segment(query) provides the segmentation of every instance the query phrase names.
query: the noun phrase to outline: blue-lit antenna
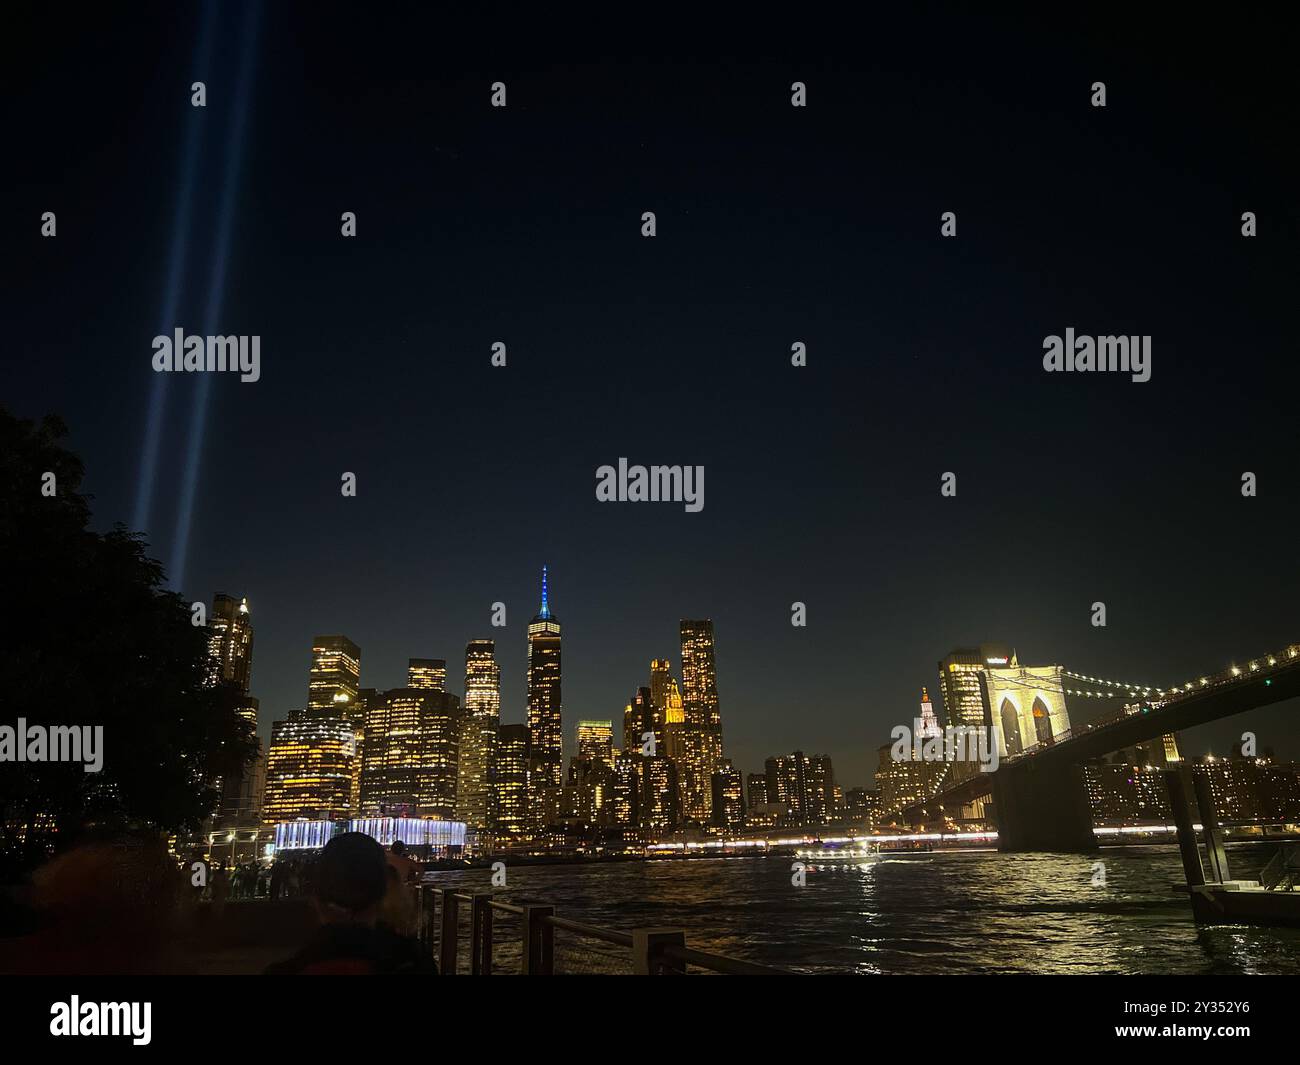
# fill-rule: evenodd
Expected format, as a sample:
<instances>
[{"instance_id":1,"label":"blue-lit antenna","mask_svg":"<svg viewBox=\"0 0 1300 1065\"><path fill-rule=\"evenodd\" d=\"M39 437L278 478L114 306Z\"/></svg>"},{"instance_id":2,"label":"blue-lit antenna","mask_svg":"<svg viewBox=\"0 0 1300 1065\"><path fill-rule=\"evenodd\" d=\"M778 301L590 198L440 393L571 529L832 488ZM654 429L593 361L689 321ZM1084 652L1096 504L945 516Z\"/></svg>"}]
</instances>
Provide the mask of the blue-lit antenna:
<instances>
[{"instance_id":1,"label":"blue-lit antenna","mask_svg":"<svg viewBox=\"0 0 1300 1065\"><path fill-rule=\"evenodd\" d=\"M542 585L541 608L539 613L539 617L544 618L549 618L550 614L548 605L547 582L547 568L544 564L542 578Z\"/></svg>"}]
</instances>

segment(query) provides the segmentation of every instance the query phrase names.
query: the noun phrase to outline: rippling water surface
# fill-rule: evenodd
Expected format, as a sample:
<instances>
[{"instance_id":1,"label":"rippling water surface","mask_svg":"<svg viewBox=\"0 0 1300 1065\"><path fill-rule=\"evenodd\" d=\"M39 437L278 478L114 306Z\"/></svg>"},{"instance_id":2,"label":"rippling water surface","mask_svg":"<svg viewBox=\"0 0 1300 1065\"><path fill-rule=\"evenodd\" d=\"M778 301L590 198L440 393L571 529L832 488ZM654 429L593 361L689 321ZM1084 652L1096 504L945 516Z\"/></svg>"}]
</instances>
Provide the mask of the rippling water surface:
<instances>
[{"instance_id":1,"label":"rippling water surface","mask_svg":"<svg viewBox=\"0 0 1300 1065\"><path fill-rule=\"evenodd\" d=\"M1096 856L1004 855L991 852L948 852L890 855L871 865L817 864L802 889L791 885L791 858L704 859L509 868L509 897L554 904L560 916L622 931L647 926L682 927L692 947L775 965L812 971L859 973L1104 973L1157 974L1300 973L1300 931L1236 926L1196 927L1186 898L1171 893L1170 884L1183 879L1176 847L1108 849ZM572 971L619 971L622 954L557 933L556 969ZM1274 850L1266 845L1228 848L1235 877L1252 878ZM438 884L487 889L490 873L478 870L433 875ZM511 922L498 922L498 964L505 969L518 964ZM1103 861L1106 884L1093 886L1093 866Z\"/></svg>"}]
</instances>

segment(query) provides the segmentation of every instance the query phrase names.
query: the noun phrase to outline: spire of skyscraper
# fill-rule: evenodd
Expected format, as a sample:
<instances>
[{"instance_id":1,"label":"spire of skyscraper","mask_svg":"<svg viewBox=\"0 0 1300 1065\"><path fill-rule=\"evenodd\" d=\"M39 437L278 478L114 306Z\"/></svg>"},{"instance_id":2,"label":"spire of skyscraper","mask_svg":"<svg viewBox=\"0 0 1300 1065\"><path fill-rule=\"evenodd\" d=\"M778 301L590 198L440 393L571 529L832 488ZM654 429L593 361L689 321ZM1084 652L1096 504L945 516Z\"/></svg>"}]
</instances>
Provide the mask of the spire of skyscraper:
<instances>
[{"instance_id":1,"label":"spire of skyscraper","mask_svg":"<svg viewBox=\"0 0 1300 1065\"><path fill-rule=\"evenodd\" d=\"M551 618L548 603L547 578L547 568L544 564L542 575L542 583L541 606L537 617L543 619Z\"/></svg>"}]
</instances>

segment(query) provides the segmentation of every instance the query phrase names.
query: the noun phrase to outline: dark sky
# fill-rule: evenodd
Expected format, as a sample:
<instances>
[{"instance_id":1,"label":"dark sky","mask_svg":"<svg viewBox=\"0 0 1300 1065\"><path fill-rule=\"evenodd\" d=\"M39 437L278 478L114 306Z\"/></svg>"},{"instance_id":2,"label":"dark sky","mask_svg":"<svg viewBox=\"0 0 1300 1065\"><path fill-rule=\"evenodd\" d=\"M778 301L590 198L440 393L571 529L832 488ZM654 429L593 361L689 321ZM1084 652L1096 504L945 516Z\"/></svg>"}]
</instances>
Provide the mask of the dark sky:
<instances>
[{"instance_id":1,"label":"dark sky","mask_svg":"<svg viewBox=\"0 0 1300 1065\"><path fill-rule=\"evenodd\" d=\"M564 719L617 718L656 655L679 660L678 618L714 618L726 753L748 772L776 751L829 752L844 787L868 783L876 753L951 648L995 639L1015 645L1023 661L1166 685L1297 640L1296 236L1294 32L1267 13L1196 29L1102 17L1066 24L932 7L849 24L794 8L768 22L747 7L719 27L662 10L530 24L505 12L474 26L444 13L221 3L203 59L203 6L19 11L8 40L5 403L23 417L57 411L70 424L100 526L134 522L152 391L165 401L156 480L144 532L186 598L247 594L256 618L254 685L265 724L304 703L312 634L342 631L363 648L363 685L400 685L408 656L446 657L455 678L468 638L497 638L505 722L524 719L525 630L545 562L564 635ZM225 278L215 332L261 335L262 380L208 379L201 463L186 460L205 376L151 372L185 188L192 208L173 325L201 334L218 275ZM1042 338L1073 326L1081 334L1151 334L1153 379L1042 372ZM705 466L705 508L595 501L595 468L619 460ZM1221 752L1247 726L1281 754L1300 755L1294 704L1197 731L1187 745ZM186 567L175 573L185 484L195 493ZM958 473L958 497L940 498L940 473ZM340 213L357 212L357 239L340 237ZM208 108L189 106L193 80L207 82ZM793 80L808 84L808 108L789 106ZM495 80L508 83L508 108L488 106ZM39 237L44 210L57 211L58 237ZM1244 210L1257 212L1259 237L1239 236ZM788 364L793 341L808 344L808 368ZM340 497L341 472L358 474L357 498ZM496 600L508 603L508 628L488 626ZM508 368L488 365L495 340L508 344ZM1244 470L1258 474L1258 498L1239 495ZM1108 107L1089 106L1093 81L1107 83ZM959 216L955 241L938 234L946 210ZM808 628L789 625L794 600L807 603ZM657 212L658 236L639 236L645 210ZM1107 603L1107 628L1089 624L1096 600ZM222 272L222 196L231 202ZM238 126L242 64L252 72ZM187 182L187 137L198 151Z\"/></svg>"}]
</instances>

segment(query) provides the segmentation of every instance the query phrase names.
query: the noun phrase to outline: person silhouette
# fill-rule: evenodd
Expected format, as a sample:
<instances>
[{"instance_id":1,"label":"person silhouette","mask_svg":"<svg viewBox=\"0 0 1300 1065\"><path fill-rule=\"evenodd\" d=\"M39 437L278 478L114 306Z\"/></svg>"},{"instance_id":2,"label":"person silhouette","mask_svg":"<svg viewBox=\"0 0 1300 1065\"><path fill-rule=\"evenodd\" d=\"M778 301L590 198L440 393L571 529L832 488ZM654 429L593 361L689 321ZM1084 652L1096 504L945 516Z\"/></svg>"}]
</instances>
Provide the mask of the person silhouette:
<instances>
[{"instance_id":1,"label":"person silhouette","mask_svg":"<svg viewBox=\"0 0 1300 1065\"><path fill-rule=\"evenodd\" d=\"M333 837L323 850L314 872L314 902L321 926L311 940L291 958L266 968L267 975L314 975L437 974L437 967L422 943L379 923L380 911L388 889L390 874L384 849L371 836L350 831Z\"/></svg>"}]
</instances>

